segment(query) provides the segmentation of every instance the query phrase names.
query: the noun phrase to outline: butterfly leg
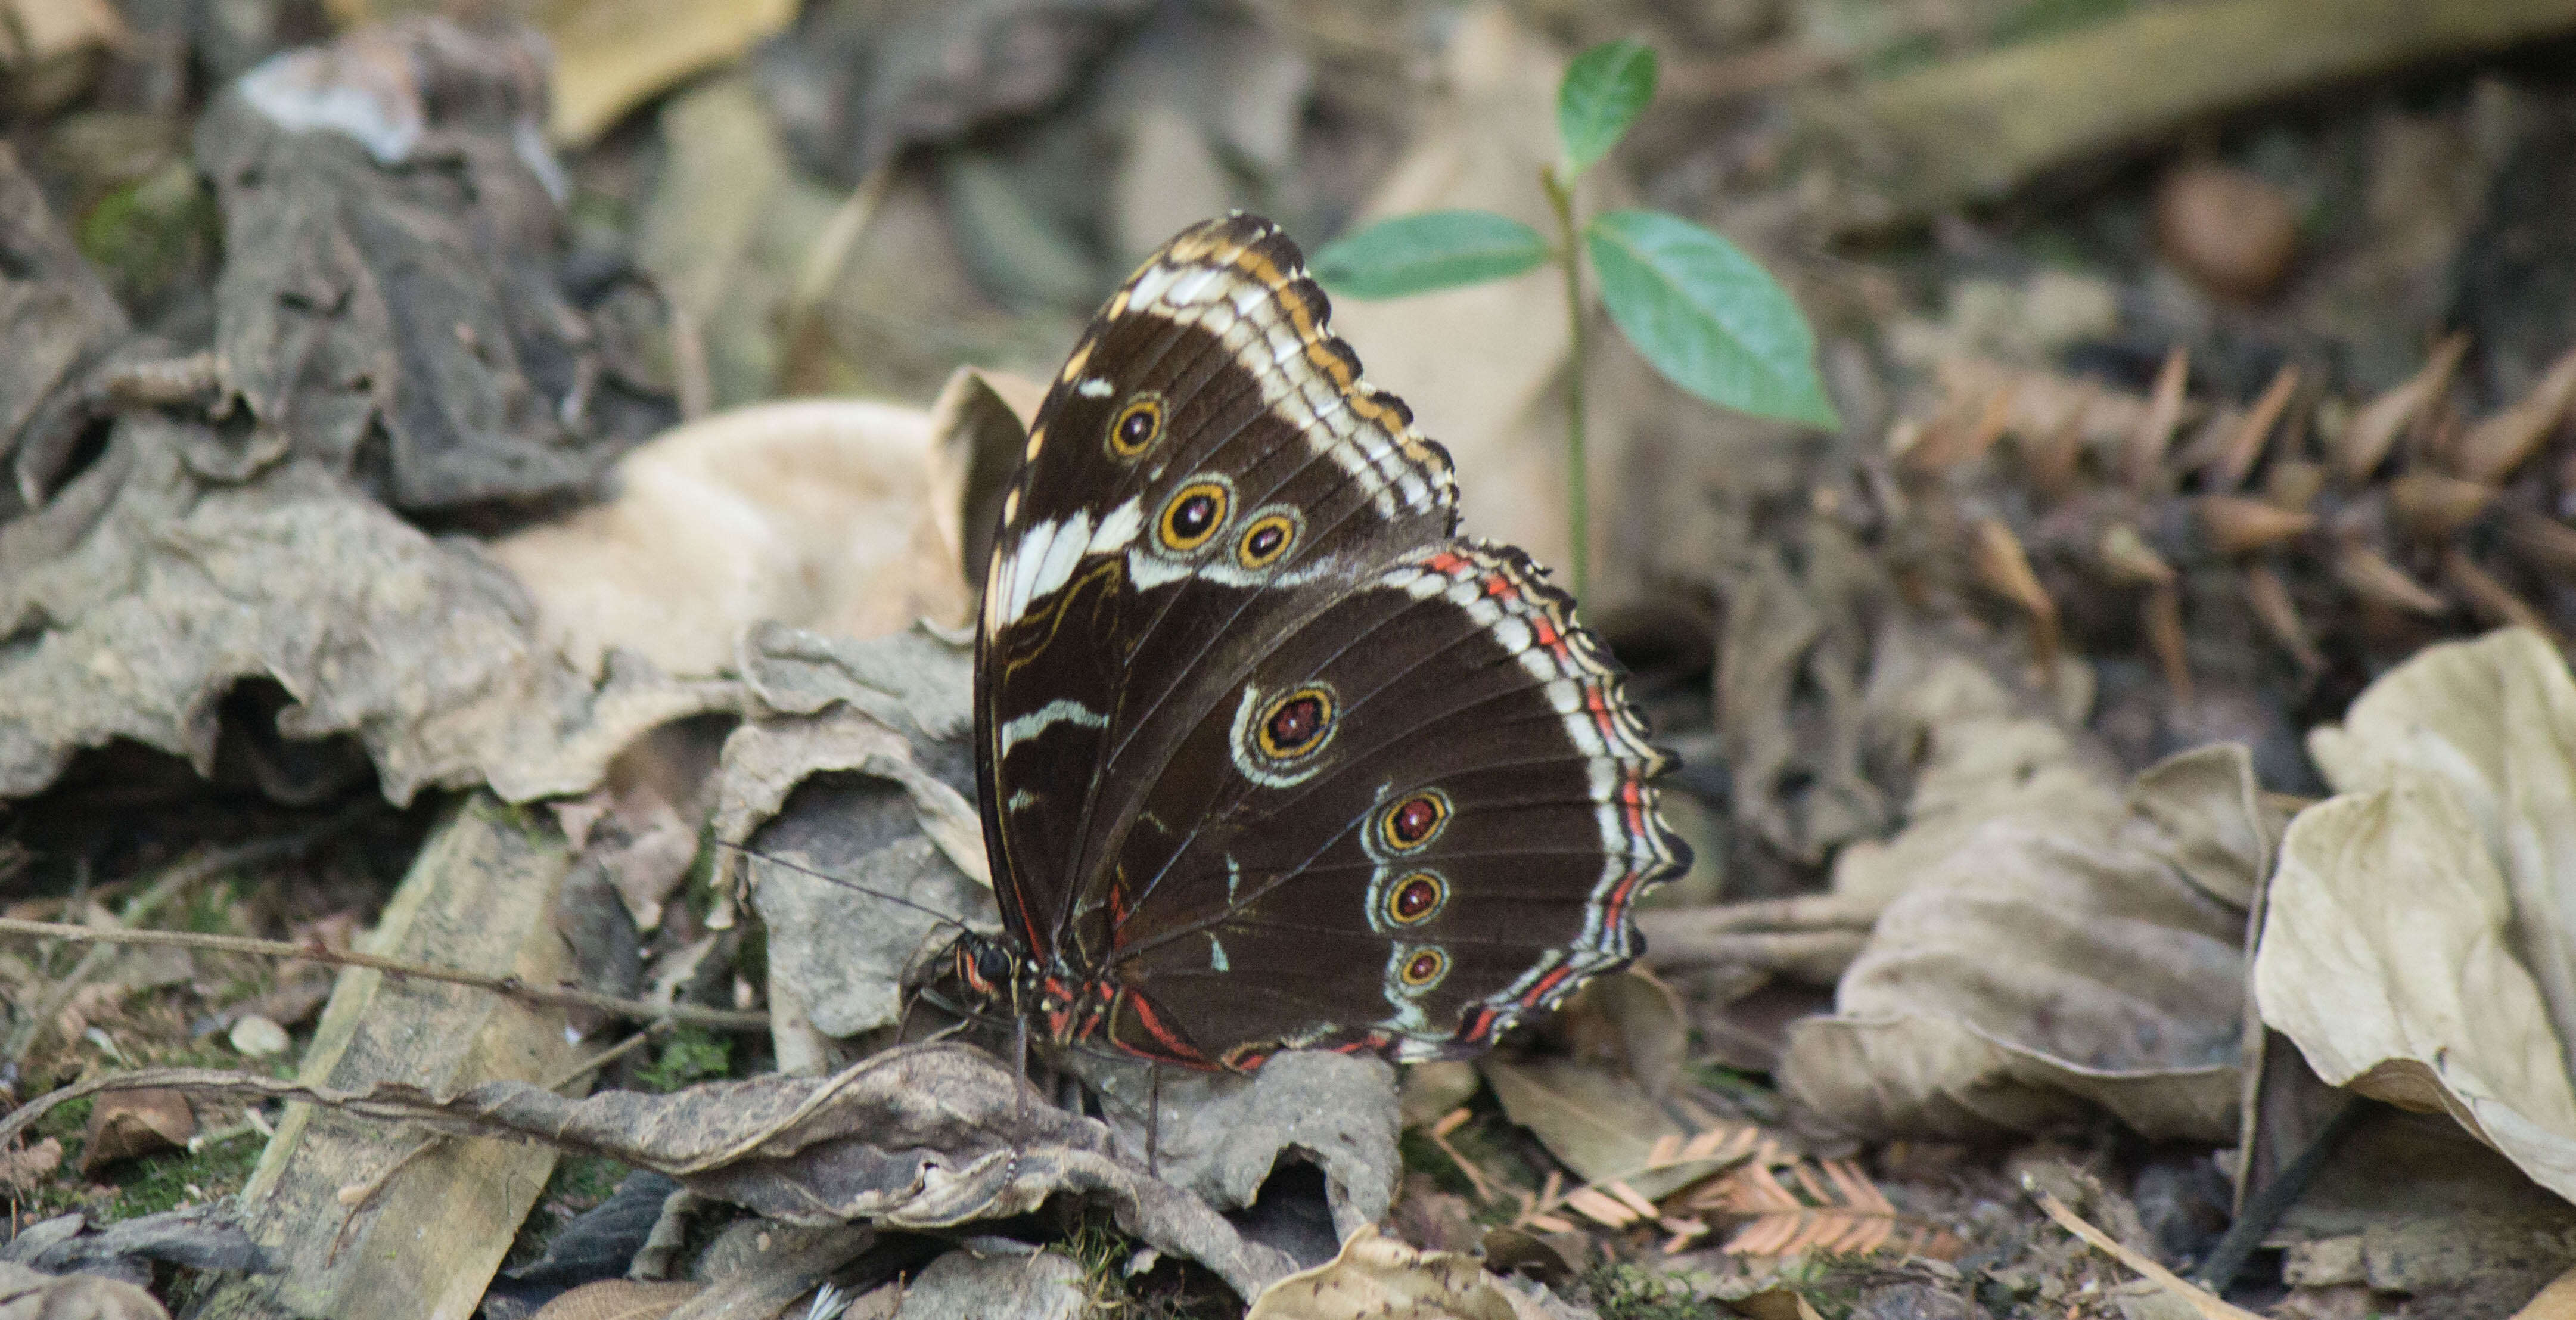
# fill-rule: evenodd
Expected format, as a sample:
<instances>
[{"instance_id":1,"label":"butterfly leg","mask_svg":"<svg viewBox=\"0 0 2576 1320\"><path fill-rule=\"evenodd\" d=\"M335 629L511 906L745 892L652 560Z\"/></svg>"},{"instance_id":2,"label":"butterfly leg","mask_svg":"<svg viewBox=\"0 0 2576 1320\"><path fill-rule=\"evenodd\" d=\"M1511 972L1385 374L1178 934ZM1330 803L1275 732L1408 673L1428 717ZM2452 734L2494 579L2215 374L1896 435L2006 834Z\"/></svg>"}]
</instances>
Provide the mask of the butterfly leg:
<instances>
[{"instance_id":1,"label":"butterfly leg","mask_svg":"<svg viewBox=\"0 0 2576 1320\"><path fill-rule=\"evenodd\" d=\"M1148 1146L1148 1167L1150 1176L1159 1177L1158 1153L1159 1149L1159 1098L1161 1073L1159 1063L1149 1063Z\"/></svg>"}]
</instances>

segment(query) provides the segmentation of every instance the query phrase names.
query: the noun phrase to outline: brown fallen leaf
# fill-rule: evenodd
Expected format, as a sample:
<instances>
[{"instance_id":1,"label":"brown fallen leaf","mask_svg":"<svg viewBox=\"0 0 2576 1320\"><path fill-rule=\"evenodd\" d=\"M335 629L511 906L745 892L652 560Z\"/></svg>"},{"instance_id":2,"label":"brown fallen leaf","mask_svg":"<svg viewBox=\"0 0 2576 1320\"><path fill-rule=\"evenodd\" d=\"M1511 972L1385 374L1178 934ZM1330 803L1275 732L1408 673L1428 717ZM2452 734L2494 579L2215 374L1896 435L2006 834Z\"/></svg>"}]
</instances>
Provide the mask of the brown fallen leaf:
<instances>
[{"instance_id":1,"label":"brown fallen leaf","mask_svg":"<svg viewBox=\"0 0 2576 1320\"><path fill-rule=\"evenodd\" d=\"M536 638L527 597L510 576L469 548L424 534L353 490L328 464L297 459L243 481L205 479L195 470L202 456L229 448L222 434L146 413L119 421L90 476L113 471L118 479L73 539L49 548L0 539L0 627L31 641L0 656L0 798L30 795L52 781L77 750L121 737L189 760L204 774L215 769L221 696L245 679L269 679L294 696L267 726L234 731L292 746L350 734L374 765L387 799L404 803L423 787L488 783L511 801L587 791L613 756L647 728L739 701L730 682L675 683L630 658L583 676Z\"/></svg>"},{"instance_id":2,"label":"brown fallen leaf","mask_svg":"<svg viewBox=\"0 0 2576 1320\"><path fill-rule=\"evenodd\" d=\"M0 1186L29 1192L61 1166L63 1151L60 1139L50 1136L41 1141L22 1148L0 1152Z\"/></svg>"},{"instance_id":3,"label":"brown fallen leaf","mask_svg":"<svg viewBox=\"0 0 2576 1320\"><path fill-rule=\"evenodd\" d=\"M300 1100L371 1120L409 1120L441 1132L529 1141L599 1155L664 1173L698 1193L785 1223L821 1227L861 1221L920 1230L1027 1213L1053 1194L1070 1193L1106 1201L1122 1229L1157 1249L1197 1259L1247 1298L1291 1270L1285 1255L1246 1240L1195 1196L1162 1182L1122 1155L1105 1124L1052 1107L1025 1081L977 1049L945 1043L903 1047L873 1055L830 1077L767 1076L702 1084L662 1096L610 1090L576 1101L518 1081L487 1081L445 1099L400 1083L341 1090L215 1070L156 1069L90 1081L30 1102L0 1121L2 1143L66 1099L147 1084L206 1094Z\"/></svg>"},{"instance_id":4,"label":"brown fallen leaf","mask_svg":"<svg viewBox=\"0 0 2576 1320\"><path fill-rule=\"evenodd\" d=\"M536 1312L533 1320L660 1320L706 1289L705 1285L688 1282L659 1282L622 1279L610 1279L587 1284L556 1296Z\"/></svg>"},{"instance_id":5,"label":"brown fallen leaf","mask_svg":"<svg viewBox=\"0 0 2576 1320\"><path fill-rule=\"evenodd\" d=\"M1363 1226L1348 1236L1334 1260L1276 1281L1255 1297L1244 1320L1347 1320L1359 1316L1402 1316L1409 1320L1547 1320L1548 1313L1530 1296L1511 1289L1483 1269L1475 1257L1451 1252L1421 1252Z\"/></svg>"},{"instance_id":6,"label":"brown fallen leaf","mask_svg":"<svg viewBox=\"0 0 2576 1320\"><path fill-rule=\"evenodd\" d=\"M613 470L616 497L494 542L491 554L514 572L538 603L542 634L584 672L599 673L609 651L624 647L673 674L712 675L730 664L744 628L763 620L858 638L897 632L924 616L949 627L963 621L971 603L959 552L930 501L934 433L928 416L917 409L866 401L818 400L759 405L723 412L665 432L622 458Z\"/></svg>"},{"instance_id":7,"label":"brown fallen leaf","mask_svg":"<svg viewBox=\"0 0 2576 1320\"><path fill-rule=\"evenodd\" d=\"M212 180L225 221L224 264L216 286L215 364L223 385L269 432L234 462L237 476L274 461L281 447L364 481L396 507L417 510L553 495L589 484L618 449L667 423L671 412L613 300L640 300L636 324L659 324L658 304L639 282L618 283L591 306L575 306L555 279L567 182L540 138L546 87L542 38L522 28L470 31L443 18L410 18L358 28L326 47L290 52L263 64L213 101L195 130L196 165ZM436 150L449 185L432 187L413 167L415 153Z\"/></svg>"},{"instance_id":8,"label":"brown fallen leaf","mask_svg":"<svg viewBox=\"0 0 2576 1320\"><path fill-rule=\"evenodd\" d=\"M101 1100L93 1107L85 1132L80 1168L84 1176L111 1162L161 1150L185 1146L198 1128L186 1095L170 1090L123 1091Z\"/></svg>"},{"instance_id":9,"label":"brown fallen leaf","mask_svg":"<svg viewBox=\"0 0 2576 1320\"><path fill-rule=\"evenodd\" d=\"M42 1273L19 1264L0 1262L0 1320L168 1320L168 1313L150 1293L132 1283L82 1274L56 1275Z\"/></svg>"},{"instance_id":10,"label":"brown fallen leaf","mask_svg":"<svg viewBox=\"0 0 2576 1320\"><path fill-rule=\"evenodd\" d=\"M1834 1129L1874 1137L2031 1131L2098 1106L2145 1134L2219 1141L2235 1131L2246 901L2270 858L2271 830L2244 748L2224 743L2174 757L2141 774L2125 796L2098 781L1943 828L1949 844L1880 916L1872 942L1838 987L1835 1016L1794 1024L1781 1082L1795 1103Z\"/></svg>"}]
</instances>

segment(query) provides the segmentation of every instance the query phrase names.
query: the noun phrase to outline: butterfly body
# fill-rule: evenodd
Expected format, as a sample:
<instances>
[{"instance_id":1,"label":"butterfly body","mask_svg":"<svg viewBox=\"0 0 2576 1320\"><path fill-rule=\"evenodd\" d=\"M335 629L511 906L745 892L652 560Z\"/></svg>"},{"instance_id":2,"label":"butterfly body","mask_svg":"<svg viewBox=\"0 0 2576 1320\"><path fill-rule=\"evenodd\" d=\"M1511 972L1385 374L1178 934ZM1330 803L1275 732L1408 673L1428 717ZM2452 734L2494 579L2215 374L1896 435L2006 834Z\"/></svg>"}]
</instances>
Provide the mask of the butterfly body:
<instances>
[{"instance_id":1,"label":"butterfly body","mask_svg":"<svg viewBox=\"0 0 2576 1320\"><path fill-rule=\"evenodd\" d=\"M1189 229L1147 262L1090 326L1040 408L989 567L977 649L977 771L1005 939L960 941L954 967L972 996L1016 1010L1046 1037L1193 1067L1250 1069L1279 1048L1323 1048L1421 1059L1466 1053L1638 950L1627 912L1638 891L1685 865L1688 851L1655 818L1653 779L1667 766L1620 692L1617 669L1518 550L1459 539L1448 456L1414 431L1408 409L1362 382L1354 354L1325 330L1326 305L1286 239L1264 221L1238 215Z\"/></svg>"}]
</instances>

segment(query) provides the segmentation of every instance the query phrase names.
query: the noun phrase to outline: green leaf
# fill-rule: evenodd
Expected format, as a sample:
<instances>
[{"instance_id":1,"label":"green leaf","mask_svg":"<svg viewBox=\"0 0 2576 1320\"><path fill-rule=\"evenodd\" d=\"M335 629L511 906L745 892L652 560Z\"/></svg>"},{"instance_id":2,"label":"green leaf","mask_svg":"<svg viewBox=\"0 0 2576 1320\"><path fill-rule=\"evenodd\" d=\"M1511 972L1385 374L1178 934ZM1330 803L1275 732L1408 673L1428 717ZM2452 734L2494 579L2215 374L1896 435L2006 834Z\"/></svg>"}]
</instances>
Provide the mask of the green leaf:
<instances>
[{"instance_id":1,"label":"green leaf","mask_svg":"<svg viewBox=\"0 0 2576 1320\"><path fill-rule=\"evenodd\" d=\"M1679 386L1722 407L1834 429L1841 425L1816 373L1813 332L1791 297L1760 265L1725 238L1678 217L1654 211L1628 210L1598 216L1586 229L1587 245L1611 318L1648 361Z\"/></svg>"},{"instance_id":2,"label":"green leaf","mask_svg":"<svg viewBox=\"0 0 2576 1320\"><path fill-rule=\"evenodd\" d=\"M1310 261L1313 274L1329 291L1363 299L1394 298L1520 274L1550 259L1548 242L1529 225L1499 214L1471 209L1412 214L1389 219L1327 245Z\"/></svg>"},{"instance_id":3,"label":"green leaf","mask_svg":"<svg viewBox=\"0 0 2576 1320\"><path fill-rule=\"evenodd\" d=\"M1557 117L1561 141L1568 165L1567 182L1610 152L1653 97L1657 79L1657 59L1653 49L1642 42L1630 39L1599 44L1581 53L1572 61L1560 86Z\"/></svg>"}]
</instances>

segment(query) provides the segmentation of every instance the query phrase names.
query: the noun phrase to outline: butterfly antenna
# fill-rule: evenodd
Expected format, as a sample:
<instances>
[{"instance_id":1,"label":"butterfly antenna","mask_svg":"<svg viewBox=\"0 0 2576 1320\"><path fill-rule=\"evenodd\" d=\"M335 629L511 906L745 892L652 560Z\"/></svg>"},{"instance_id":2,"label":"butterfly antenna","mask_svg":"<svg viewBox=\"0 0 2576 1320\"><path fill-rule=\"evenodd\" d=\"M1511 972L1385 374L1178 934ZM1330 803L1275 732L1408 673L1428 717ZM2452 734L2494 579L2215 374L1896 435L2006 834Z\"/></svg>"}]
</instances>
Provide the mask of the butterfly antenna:
<instances>
[{"instance_id":1,"label":"butterfly antenna","mask_svg":"<svg viewBox=\"0 0 2576 1320\"><path fill-rule=\"evenodd\" d=\"M964 931L972 930L965 922L950 914L887 892L871 888L832 874L744 846L717 840L717 846L862 894L921 913L937 921Z\"/></svg>"}]
</instances>

